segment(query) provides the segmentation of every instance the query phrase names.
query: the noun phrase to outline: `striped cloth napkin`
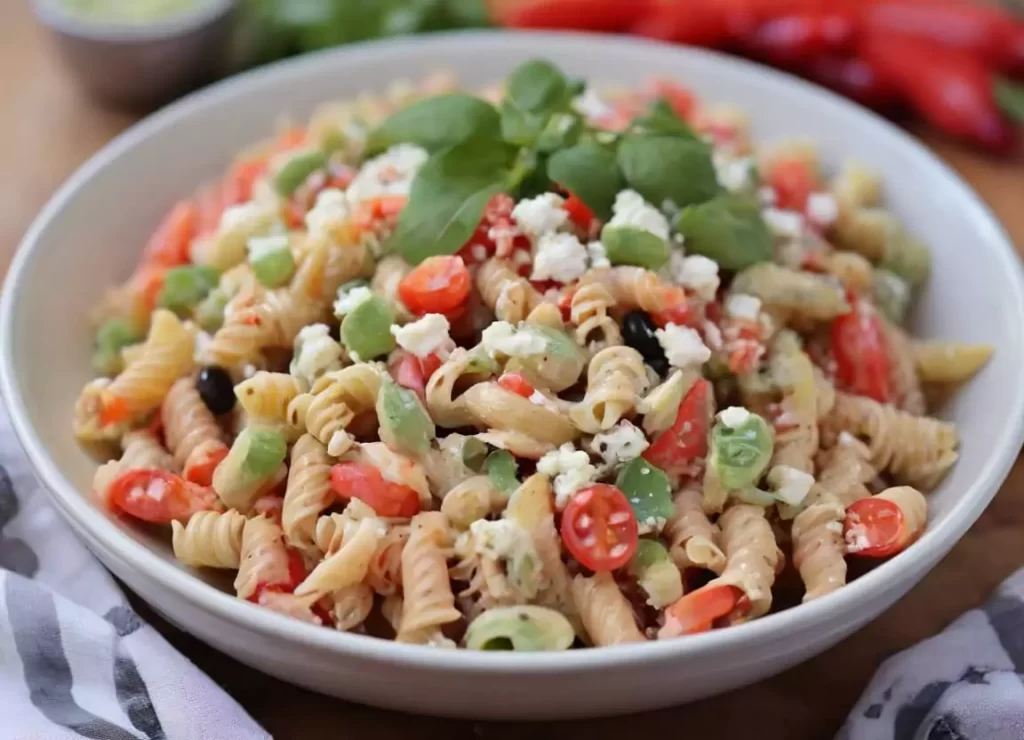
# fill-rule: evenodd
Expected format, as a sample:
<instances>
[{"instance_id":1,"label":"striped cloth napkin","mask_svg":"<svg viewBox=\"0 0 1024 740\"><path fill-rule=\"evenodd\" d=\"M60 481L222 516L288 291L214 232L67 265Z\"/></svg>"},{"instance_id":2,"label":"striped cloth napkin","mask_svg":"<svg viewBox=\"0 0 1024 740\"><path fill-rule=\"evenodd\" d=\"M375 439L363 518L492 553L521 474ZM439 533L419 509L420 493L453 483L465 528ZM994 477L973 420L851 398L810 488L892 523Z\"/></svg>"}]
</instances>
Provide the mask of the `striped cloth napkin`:
<instances>
[{"instance_id":1,"label":"striped cloth napkin","mask_svg":"<svg viewBox=\"0 0 1024 740\"><path fill-rule=\"evenodd\" d=\"M228 695L136 615L107 571L95 560L50 507L12 431L6 411L0 408L0 739L7 740L264 740L271 737Z\"/></svg>"}]
</instances>

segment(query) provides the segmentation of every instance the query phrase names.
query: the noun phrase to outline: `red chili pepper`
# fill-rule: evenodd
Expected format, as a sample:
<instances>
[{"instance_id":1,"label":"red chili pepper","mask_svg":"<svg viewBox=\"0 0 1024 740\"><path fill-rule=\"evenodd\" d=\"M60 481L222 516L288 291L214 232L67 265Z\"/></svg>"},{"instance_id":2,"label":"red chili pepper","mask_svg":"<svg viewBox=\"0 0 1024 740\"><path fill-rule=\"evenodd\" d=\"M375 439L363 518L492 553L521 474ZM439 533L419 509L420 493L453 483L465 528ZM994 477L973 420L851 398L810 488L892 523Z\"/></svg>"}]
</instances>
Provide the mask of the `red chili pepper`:
<instances>
[{"instance_id":1,"label":"red chili pepper","mask_svg":"<svg viewBox=\"0 0 1024 740\"><path fill-rule=\"evenodd\" d=\"M857 26L856 16L852 13L841 11L825 11L780 16L773 18L758 26L754 32L745 42L744 46L751 54L779 66L794 67L804 66L824 53L835 53L844 54L854 49Z\"/></svg>"},{"instance_id":2,"label":"red chili pepper","mask_svg":"<svg viewBox=\"0 0 1024 740\"><path fill-rule=\"evenodd\" d=\"M621 31L627 29L647 12L651 0L602 0L598 3L591 0L490 0L489 7L492 19L499 25L517 28L548 28L602 31Z\"/></svg>"},{"instance_id":3,"label":"red chili pepper","mask_svg":"<svg viewBox=\"0 0 1024 740\"><path fill-rule=\"evenodd\" d=\"M898 94L894 87L878 73L877 69L864 59L825 54L812 60L808 69L808 76L815 81L840 93L868 107L877 109L886 107L898 100Z\"/></svg>"},{"instance_id":4,"label":"red chili pepper","mask_svg":"<svg viewBox=\"0 0 1024 740\"><path fill-rule=\"evenodd\" d=\"M863 20L865 33L899 34L921 40L931 41L943 47L962 51L1001 70L1019 68L1024 62L1024 45L1021 41L1024 27L1009 14L1001 10L993 4L960 0L883 0L870 5L865 11Z\"/></svg>"},{"instance_id":5,"label":"red chili pepper","mask_svg":"<svg viewBox=\"0 0 1024 740\"><path fill-rule=\"evenodd\" d=\"M933 42L892 34L873 33L865 37L859 46L861 56L907 97L915 109L926 119L949 134L978 144L994 152L1005 152L1013 147L1016 136L1015 129L1001 114L994 98L991 72L980 60L964 52L945 48Z\"/></svg>"}]
</instances>

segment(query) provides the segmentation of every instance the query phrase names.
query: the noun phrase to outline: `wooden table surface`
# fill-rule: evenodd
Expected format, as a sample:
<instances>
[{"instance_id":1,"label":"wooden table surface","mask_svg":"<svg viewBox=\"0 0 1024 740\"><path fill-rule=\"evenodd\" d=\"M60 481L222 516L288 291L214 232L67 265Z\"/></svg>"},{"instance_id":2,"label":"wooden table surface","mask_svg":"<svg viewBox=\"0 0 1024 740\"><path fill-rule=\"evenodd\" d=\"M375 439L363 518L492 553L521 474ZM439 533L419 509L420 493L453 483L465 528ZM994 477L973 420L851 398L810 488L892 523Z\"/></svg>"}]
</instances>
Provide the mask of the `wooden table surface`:
<instances>
[{"instance_id":1,"label":"wooden table surface","mask_svg":"<svg viewBox=\"0 0 1024 740\"><path fill-rule=\"evenodd\" d=\"M1024 462L1018 461L1009 479L988 510L949 555L909 595L872 624L820 656L757 685L683 707L623 718L523 726L512 723L472 723L397 714L326 698L256 673L170 626L136 600L137 609L177 647L240 702L277 740L369 735L379 738L514 738L527 731L533 738L620 738L640 728L646 736L678 736L681 729L722 738L747 738L754 730L762 739L831 737L882 658L937 632L964 610L979 604L998 583L1024 563ZM134 121L130 115L102 110L81 95L66 76L21 1L2 0L0 11L0 161L0 275L4 272L30 220L64 179L105 142ZM999 163L925 133L925 141L969 181L1003 221L1020 250L1024 250L1024 158Z\"/></svg>"}]
</instances>

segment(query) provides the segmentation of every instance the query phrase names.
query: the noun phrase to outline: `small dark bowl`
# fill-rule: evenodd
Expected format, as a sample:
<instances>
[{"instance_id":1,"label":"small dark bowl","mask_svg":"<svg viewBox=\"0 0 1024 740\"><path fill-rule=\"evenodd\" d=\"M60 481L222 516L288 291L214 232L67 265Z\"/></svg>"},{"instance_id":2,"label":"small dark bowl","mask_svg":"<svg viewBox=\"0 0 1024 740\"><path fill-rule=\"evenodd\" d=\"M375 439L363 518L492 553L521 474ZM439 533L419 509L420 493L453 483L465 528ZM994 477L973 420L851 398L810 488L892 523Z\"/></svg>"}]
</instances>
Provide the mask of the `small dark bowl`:
<instances>
[{"instance_id":1,"label":"small dark bowl","mask_svg":"<svg viewBox=\"0 0 1024 740\"><path fill-rule=\"evenodd\" d=\"M37 18L50 30L63 61L82 87L102 102L119 107L138 109L151 109L218 77L226 71L229 59L230 35L234 9L232 0L205 0L195 9L163 21L141 24L122 24L82 20L70 14L55 0L32 0Z\"/></svg>"}]
</instances>

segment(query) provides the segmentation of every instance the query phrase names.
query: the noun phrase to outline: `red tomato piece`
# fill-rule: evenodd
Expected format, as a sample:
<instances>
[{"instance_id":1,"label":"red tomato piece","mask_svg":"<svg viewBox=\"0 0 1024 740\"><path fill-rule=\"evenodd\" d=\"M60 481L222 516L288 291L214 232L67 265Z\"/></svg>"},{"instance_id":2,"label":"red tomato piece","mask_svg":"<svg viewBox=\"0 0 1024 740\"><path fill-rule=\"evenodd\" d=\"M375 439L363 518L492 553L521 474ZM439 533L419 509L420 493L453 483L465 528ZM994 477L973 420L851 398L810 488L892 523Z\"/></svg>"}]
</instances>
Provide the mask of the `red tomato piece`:
<instances>
[{"instance_id":1,"label":"red tomato piece","mask_svg":"<svg viewBox=\"0 0 1024 740\"><path fill-rule=\"evenodd\" d=\"M224 188L218 183L205 186L199 192L195 199L198 213L196 231L199 236L211 234L218 228L221 215L225 207L224 198Z\"/></svg>"},{"instance_id":2,"label":"red tomato piece","mask_svg":"<svg viewBox=\"0 0 1024 740\"><path fill-rule=\"evenodd\" d=\"M426 259L399 282L399 299L413 314L422 315L429 313L452 314L463 307L468 297L471 287L471 276L462 258L457 256L435 256Z\"/></svg>"},{"instance_id":3,"label":"red tomato piece","mask_svg":"<svg viewBox=\"0 0 1024 740\"><path fill-rule=\"evenodd\" d=\"M175 205L161 222L144 249L143 263L153 263L172 267L189 262L189 247L197 231L199 219L198 209L191 201L182 201Z\"/></svg>"},{"instance_id":4,"label":"red tomato piece","mask_svg":"<svg viewBox=\"0 0 1024 740\"><path fill-rule=\"evenodd\" d=\"M361 202L356 206L352 219L354 225L361 231L371 230L375 224L383 220L397 216L408 202L407 196L401 195L388 195L369 199Z\"/></svg>"},{"instance_id":5,"label":"red tomato piece","mask_svg":"<svg viewBox=\"0 0 1024 740\"><path fill-rule=\"evenodd\" d=\"M900 552L908 543L905 518L901 509L894 502L875 497L858 500L847 508L844 524L844 538L847 544L847 553L872 558L885 558Z\"/></svg>"},{"instance_id":6,"label":"red tomato piece","mask_svg":"<svg viewBox=\"0 0 1024 740\"><path fill-rule=\"evenodd\" d=\"M344 499L358 498L375 510L378 515L386 517L411 517L420 511L420 502L417 492L410 487L386 480L377 468L366 463L346 462L333 465L331 472L331 485L335 493Z\"/></svg>"},{"instance_id":7,"label":"red tomato piece","mask_svg":"<svg viewBox=\"0 0 1024 740\"><path fill-rule=\"evenodd\" d=\"M664 328L671 322L679 326L695 326L698 316L691 306L684 289L678 286L672 286L666 290L663 301L665 306L663 310L651 314L652 319L659 327Z\"/></svg>"},{"instance_id":8,"label":"red tomato piece","mask_svg":"<svg viewBox=\"0 0 1024 740\"><path fill-rule=\"evenodd\" d=\"M147 312L151 312L156 305L156 301L162 288L168 266L156 263L141 265L131 279L132 288L136 293Z\"/></svg>"},{"instance_id":9,"label":"red tomato piece","mask_svg":"<svg viewBox=\"0 0 1024 740\"><path fill-rule=\"evenodd\" d=\"M241 160L232 165L225 177L221 189L221 209L250 201L256 181L267 172L267 157L257 157L251 159Z\"/></svg>"},{"instance_id":10,"label":"red tomato piece","mask_svg":"<svg viewBox=\"0 0 1024 740\"><path fill-rule=\"evenodd\" d=\"M108 501L110 506L140 520L157 524L168 524L175 520L185 522L196 511L213 510L219 508L219 501L213 489L193 485L180 476L163 470L151 469L137 469L124 472L112 482L108 490Z\"/></svg>"},{"instance_id":11,"label":"red tomato piece","mask_svg":"<svg viewBox=\"0 0 1024 740\"><path fill-rule=\"evenodd\" d=\"M710 584L683 596L665 610L665 622L658 634L659 639L669 638L698 633L710 630L715 620L727 616L735 609L742 595L741 591L734 586L722 584Z\"/></svg>"},{"instance_id":12,"label":"red tomato piece","mask_svg":"<svg viewBox=\"0 0 1024 740\"><path fill-rule=\"evenodd\" d=\"M558 300L558 307L562 315L563 321L567 322L570 321L571 315L571 307L575 288L566 288Z\"/></svg>"},{"instance_id":13,"label":"red tomato piece","mask_svg":"<svg viewBox=\"0 0 1024 740\"><path fill-rule=\"evenodd\" d=\"M577 196L570 194L563 205L563 209L567 211L569 218L576 226L585 231L589 230L595 218L593 211L580 199Z\"/></svg>"},{"instance_id":14,"label":"red tomato piece","mask_svg":"<svg viewBox=\"0 0 1024 740\"><path fill-rule=\"evenodd\" d=\"M211 486L214 470L227 455L230 449L225 445L221 443L220 447L214 450L203 460L185 469L183 472L185 479L200 486Z\"/></svg>"},{"instance_id":15,"label":"red tomato piece","mask_svg":"<svg viewBox=\"0 0 1024 740\"><path fill-rule=\"evenodd\" d=\"M535 392L534 388L522 374L513 372L511 373L506 373L499 377L497 384L504 389L525 398L529 398Z\"/></svg>"},{"instance_id":16,"label":"red tomato piece","mask_svg":"<svg viewBox=\"0 0 1024 740\"><path fill-rule=\"evenodd\" d=\"M570 554L583 566L595 572L611 571L623 566L631 559L636 550L638 542L638 527L635 515L625 495L616 487L608 484L594 484L575 493L562 514L560 530L562 539Z\"/></svg>"},{"instance_id":17,"label":"red tomato piece","mask_svg":"<svg viewBox=\"0 0 1024 740\"><path fill-rule=\"evenodd\" d=\"M708 449L707 439L709 419L711 415L712 387L708 380L700 378L689 389L679 405L676 419L672 426L660 434L642 454L643 459L671 475L678 475L687 471L697 459L706 457Z\"/></svg>"},{"instance_id":18,"label":"red tomato piece","mask_svg":"<svg viewBox=\"0 0 1024 740\"><path fill-rule=\"evenodd\" d=\"M891 395L890 382L890 362L882 320L870 304L862 300L852 300L854 308L851 312L835 319L831 326L830 348L836 363L836 380L843 387L856 394L867 396L883 403L888 401Z\"/></svg>"},{"instance_id":19,"label":"red tomato piece","mask_svg":"<svg viewBox=\"0 0 1024 740\"><path fill-rule=\"evenodd\" d=\"M767 183L773 188L776 196L776 203L779 208L803 212L810 194L818 188L817 176L804 161L795 159L781 159L772 163L763 174Z\"/></svg>"},{"instance_id":20,"label":"red tomato piece","mask_svg":"<svg viewBox=\"0 0 1024 740\"><path fill-rule=\"evenodd\" d=\"M697 100L691 91L678 83L659 77L652 82L652 90L655 98L664 98L678 117L685 121L690 119L696 108Z\"/></svg>"},{"instance_id":21,"label":"red tomato piece","mask_svg":"<svg viewBox=\"0 0 1024 740\"><path fill-rule=\"evenodd\" d=\"M422 370L422 365L418 358L410 353L401 350L395 352L389 360L388 369L393 380L399 385L415 392L421 399L424 397L426 380Z\"/></svg>"},{"instance_id":22,"label":"red tomato piece","mask_svg":"<svg viewBox=\"0 0 1024 740\"><path fill-rule=\"evenodd\" d=\"M424 381L429 381L433 374L440 368L445 361L435 352L422 357L417 358L419 362Z\"/></svg>"},{"instance_id":23,"label":"red tomato piece","mask_svg":"<svg viewBox=\"0 0 1024 740\"><path fill-rule=\"evenodd\" d=\"M108 426L112 424L116 424L126 419L130 413L130 408L126 400L105 392L101 399L102 407L99 413L99 421L101 426Z\"/></svg>"}]
</instances>

